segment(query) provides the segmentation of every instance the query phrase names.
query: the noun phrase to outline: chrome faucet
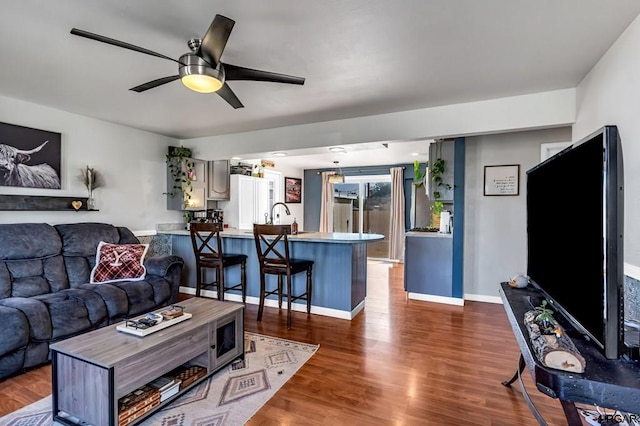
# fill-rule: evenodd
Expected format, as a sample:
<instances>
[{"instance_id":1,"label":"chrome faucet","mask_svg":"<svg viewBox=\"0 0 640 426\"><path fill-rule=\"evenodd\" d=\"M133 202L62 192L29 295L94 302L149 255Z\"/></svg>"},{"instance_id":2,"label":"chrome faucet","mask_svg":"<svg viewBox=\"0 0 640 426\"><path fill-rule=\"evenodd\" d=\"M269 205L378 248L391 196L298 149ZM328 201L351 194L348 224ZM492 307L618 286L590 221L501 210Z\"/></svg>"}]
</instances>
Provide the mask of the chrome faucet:
<instances>
[{"instance_id":1,"label":"chrome faucet","mask_svg":"<svg viewBox=\"0 0 640 426\"><path fill-rule=\"evenodd\" d=\"M273 224L273 212L274 208L278 205L282 205L285 209L286 214L288 215L292 214L291 213L288 207L285 203L281 202L277 202L272 205L270 213L269 224Z\"/></svg>"}]
</instances>

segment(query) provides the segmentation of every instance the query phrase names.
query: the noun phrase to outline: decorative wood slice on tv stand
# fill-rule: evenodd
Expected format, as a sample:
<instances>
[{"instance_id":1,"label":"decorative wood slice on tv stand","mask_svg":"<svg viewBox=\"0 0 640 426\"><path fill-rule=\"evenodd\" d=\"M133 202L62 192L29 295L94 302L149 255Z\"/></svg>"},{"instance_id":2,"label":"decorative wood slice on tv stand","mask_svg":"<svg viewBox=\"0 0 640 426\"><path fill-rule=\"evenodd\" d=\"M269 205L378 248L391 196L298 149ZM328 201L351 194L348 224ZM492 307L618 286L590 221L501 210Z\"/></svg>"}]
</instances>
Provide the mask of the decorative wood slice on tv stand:
<instances>
[{"instance_id":1,"label":"decorative wood slice on tv stand","mask_svg":"<svg viewBox=\"0 0 640 426\"><path fill-rule=\"evenodd\" d=\"M535 354L541 363L548 367L561 370L578 373L584 373L586 362L575 346L570 338L566 336L563 329L559 337L554 334L550 335L542 334L538 325L535 320L538 313L537 311L527 311L524 316L524 323L529 333L529 337Z\"/></svg>"}]
</instances>

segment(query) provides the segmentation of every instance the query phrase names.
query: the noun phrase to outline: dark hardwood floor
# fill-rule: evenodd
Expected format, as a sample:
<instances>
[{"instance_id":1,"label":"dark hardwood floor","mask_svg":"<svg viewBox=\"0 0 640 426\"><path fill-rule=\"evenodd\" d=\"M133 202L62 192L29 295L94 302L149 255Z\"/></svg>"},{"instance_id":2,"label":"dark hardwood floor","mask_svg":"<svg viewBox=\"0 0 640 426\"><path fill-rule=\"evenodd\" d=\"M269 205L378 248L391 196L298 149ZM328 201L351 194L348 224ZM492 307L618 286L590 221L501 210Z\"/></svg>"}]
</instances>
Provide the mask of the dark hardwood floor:
<instances>
[{"instance_id":1,"label":"dark hardwood floor","mask_svg":"<svg viewBox=\"0 0 640 426\"><path fill-rule=\"evenodd\" d=\"M249 425L531 425L537 424L528 408L517 384L510 388L504 387L500 382L511 377L517 366L519 352L502 305L467 301L463 307L408 300L403 289L403 266L395 265L387 270L378 264L370 267L370 285L365 309L352 321L294 312L292 330L286 329L286 312L266 307L262 323L256 323L256 305L247 305L245 323L247 331L321 345L319 350L250 421ZM0 383L0 416L51 394L50 366L43 366ZM566 425L559 402L540 393L533 387L530 375L525 371L525 382L534 402L550 425Z\"/></svg>"}]
</instances>

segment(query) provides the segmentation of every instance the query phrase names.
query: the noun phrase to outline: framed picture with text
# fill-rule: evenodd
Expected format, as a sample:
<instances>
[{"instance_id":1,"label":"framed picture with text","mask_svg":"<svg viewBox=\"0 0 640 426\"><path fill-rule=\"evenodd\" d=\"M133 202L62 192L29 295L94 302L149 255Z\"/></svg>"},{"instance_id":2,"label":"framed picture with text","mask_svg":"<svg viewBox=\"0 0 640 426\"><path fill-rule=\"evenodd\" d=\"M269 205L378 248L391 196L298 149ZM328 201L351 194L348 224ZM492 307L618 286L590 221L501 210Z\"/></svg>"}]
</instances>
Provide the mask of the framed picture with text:
<instances>
[{"instance_id":1,"label":"framed picture with text","mask_svg":"<svg viewBox=\"0 0 640 426\"><path fill-rule=\"evenodd\" d=\"M495 165L491 166L484 166L484 196L515 196L519 195L519 181L520 165Z\"/></svg>"},{"instance_id":2,"label":"framed picture with text","mask_svg":"<svg viewBox=\"0 0 640 426\"><path fill-rule=\"evenodd\" d=\"M302 179L300 178L285 177L285 203L301 203Z\"/></svg>"}]
</instances>

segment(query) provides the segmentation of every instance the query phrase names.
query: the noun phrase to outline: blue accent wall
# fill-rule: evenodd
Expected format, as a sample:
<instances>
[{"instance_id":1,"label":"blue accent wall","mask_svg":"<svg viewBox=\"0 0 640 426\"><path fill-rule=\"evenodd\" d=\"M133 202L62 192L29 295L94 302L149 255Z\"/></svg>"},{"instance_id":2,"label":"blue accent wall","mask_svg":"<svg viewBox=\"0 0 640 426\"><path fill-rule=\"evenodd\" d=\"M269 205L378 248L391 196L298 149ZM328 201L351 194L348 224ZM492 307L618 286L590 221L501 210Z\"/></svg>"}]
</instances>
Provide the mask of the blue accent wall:
<instances>
[{"instance_id":1,"label":"blue accent wall","mask_svg":"<svg viewBox=\"0 0 640 426\"><path fill-rule=\"evenodd\" d=\"M452 283L452 297L463 298L463 265L464 243L464 221L465 193L464 189L465 185L465 137L459 137L454 139L454 147L455 151L454 158L454 206L453 229L453 260Z\"/></svg>"},{"instance_id":2,"label":"blue accent wall","mask_svg":"<svg viewBox=\"0 0 640 426\"><path fill-rule=\"evenodd\" d=\"M320 172L327 171L332 171L336 168L326 168L322 169L309 169L304 171L303 191L304 197L304 231L319 231L321 201L322 181ZM402 164L361 167L342 168L342 173L346 176L375 175L388 175L390 167L404 167L405 222L407 226L410 224L409 216L410 218L411 183L414 178L413 163L409 164Z\"/></svg>"}]
</instances>

